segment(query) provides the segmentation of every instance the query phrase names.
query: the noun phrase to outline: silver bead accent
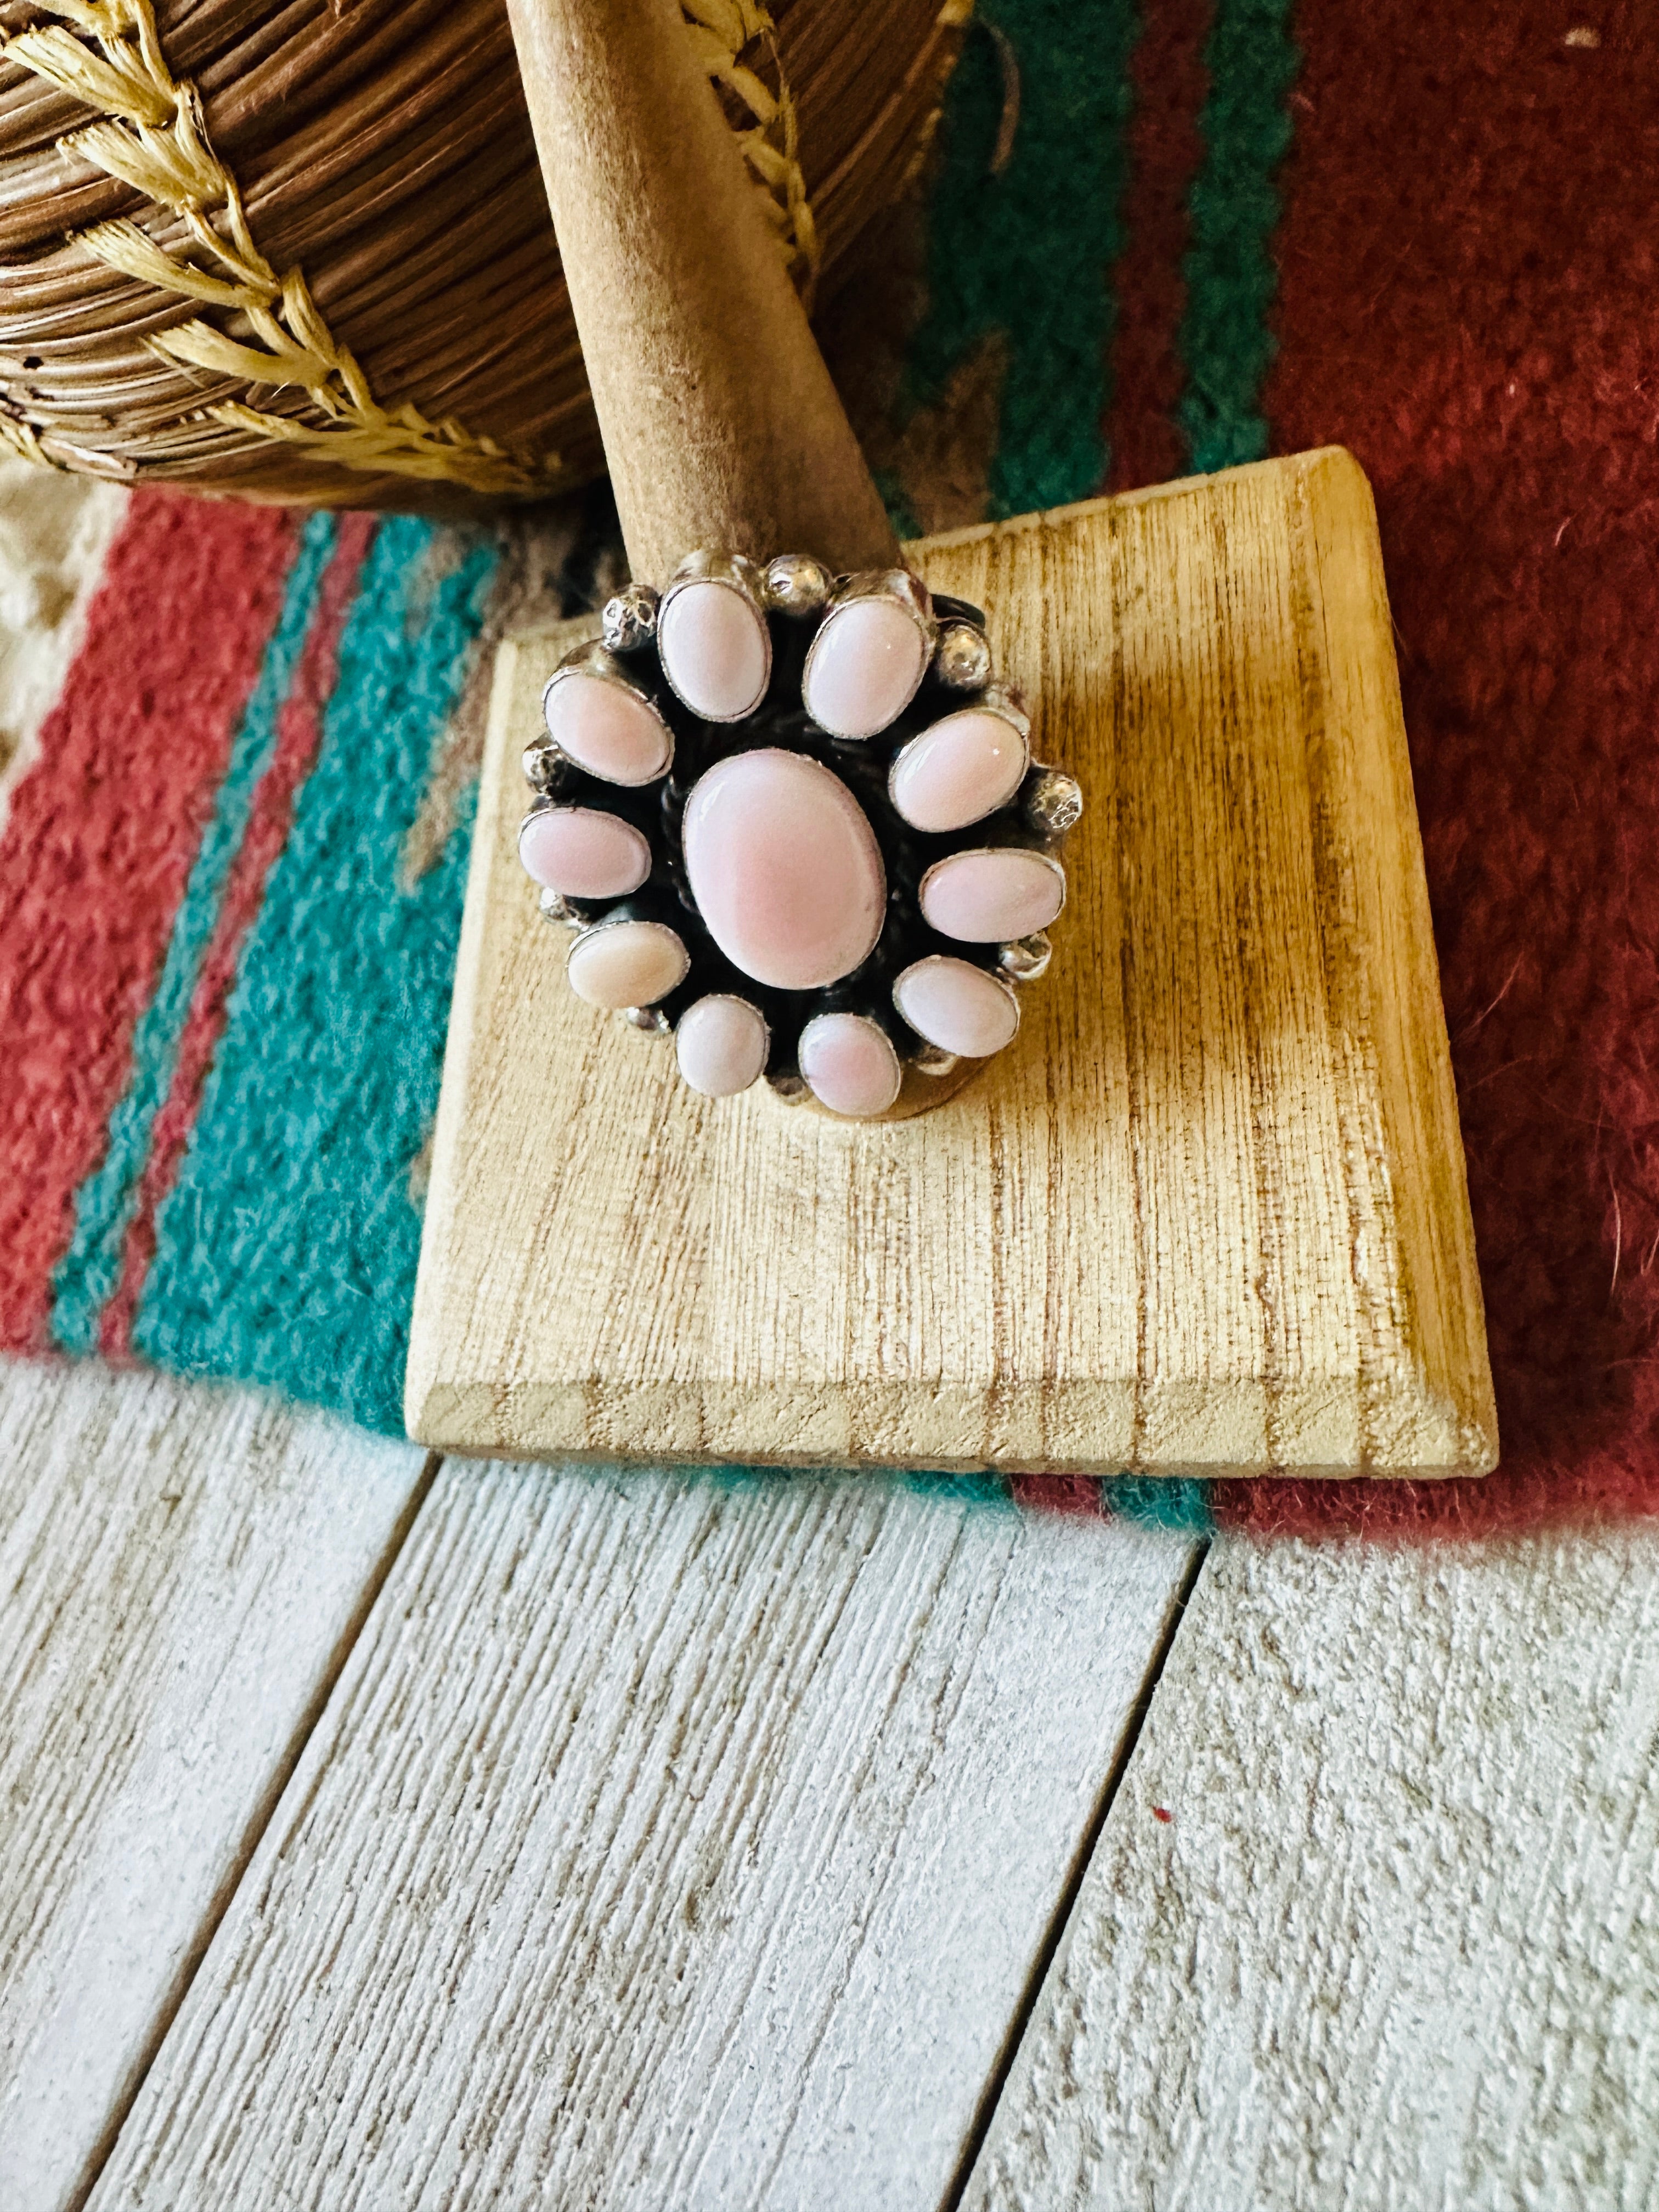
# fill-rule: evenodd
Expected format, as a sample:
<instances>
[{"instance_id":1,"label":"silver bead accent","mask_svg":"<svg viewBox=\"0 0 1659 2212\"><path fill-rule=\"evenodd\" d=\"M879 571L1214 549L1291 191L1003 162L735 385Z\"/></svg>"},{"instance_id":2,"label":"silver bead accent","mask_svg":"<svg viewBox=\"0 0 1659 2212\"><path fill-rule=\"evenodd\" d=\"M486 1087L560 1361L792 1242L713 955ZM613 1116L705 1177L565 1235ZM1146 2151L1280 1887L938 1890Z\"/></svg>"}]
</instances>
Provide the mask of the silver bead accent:
<instances>
[{"instance_id":1,"label":"silver bead accent","mask_svg":"<svg viewBox=\"0 0 1659 2212\"><path fill-rule=\"evenodd\" d=\"M521 757L522 771L526 781L535 792L544 794L550 791L565 763L565 757L554 744L544 739L526 747Z\"/></svg>"},{"instance_id":2,"label":"silver bead accent","mask_svg":"<svg viewBox=\"0 0 1659 2212\"><path fill-rule=\"evenodd\" d=\"M562 896L549 886L540 891L538 902L539 911L545 921L578 930L586 927L583 921L569 909Z\"/></svg>"},{"instance_id":3,"label":"silver bead accent","mask_svg":"<svg viewBox=\"0 0 1659 2212\"><path fill-rule=\"evenodd\" d=\"M805 616L819 611L828 600L834 580L822 563L807 555L781 555L771 561L764 572L763 597L765 606L788 615Z\"/></svg>"},{"instance_id":4,"label":"silver bead accent","mask_svg":"<svg viewBox=\"0 0 1659 2212\"><path fill-rule=\"evenodd\" d=\"M810 1087L799 1074L769 1073L763 1079L775 1095L782 1103L792 1105L802 1103L811 1096Z\"/></svg>"},{"instance_id":5,"label":"silver bead accent","mask_svg":"<svg viewBox=\"0 0 1659 2212\"><path fill-rule=\"evenodd\" d=\"M624 653L638 650L647 645L655 634L658 612L658 594L647 586L632 583L606 602L601 617L605 645L613 652Z\"/></svg>"},{"instance_id":6,"label":"silver bead accent","mask_svg":"<svg viewBox=\"0 0 1659 2212\"><path fill-rule=\"evenodd\" d=\"M638 1030L654 1036L665 1037L672 1035L672 1024L666 1015L657 1006L628 1008L623 1010L623 1018Z\"/></svg>"},{"instance_id":7,"label":"silver bead accent","mask_svg":"<svg viewBox=\"0 0 1659 2212\"><path fill-rule=\"evenodd\" d=\"M911 1063L920 1073L933 1078L940 1078L951 1073L957 1066L959 1056L942 1048L925 1042L913 1058Z\"/></svg>"},{"instance_id":8,"label":"silver bead accent","mask_svg":"<svg viewBox=\"0 0 1659 2212\"><path fill-rule=\"evenodd\" d=\"M1017 983L1034 981L1044 974L1051 960L1052 946L1046 932L1038 932L1028 937L1003 945L999 951L998 965L1005 975Z\"/></svg>"},{"instance_id":9,"label":"silver bead accent","mask_svg":"<svg viewBox=\"0 0 1659 2212\"><path fill-rule=\"evenodd\" d=\"M1024 815L1030 827L1047 837L1058 837L1070 831L1080 818L1084 809L1084 793L1077 780L1056 769L1042 769L1027 787L1022 803Z\"/></svg>"},{"instance_id":10,"label":"silver bead accent","mask_svg":"<svg viewBox=\"0 0 1659 2212\"><path fill-rule=\"evenodd\" d=\"M951 690L980 690L991 681L993 672L993 658L989 644L982 632L965 622L951 621L944 625L939 633L934 659L934 672L939 681Z\"/></svg>"}]
</instances>

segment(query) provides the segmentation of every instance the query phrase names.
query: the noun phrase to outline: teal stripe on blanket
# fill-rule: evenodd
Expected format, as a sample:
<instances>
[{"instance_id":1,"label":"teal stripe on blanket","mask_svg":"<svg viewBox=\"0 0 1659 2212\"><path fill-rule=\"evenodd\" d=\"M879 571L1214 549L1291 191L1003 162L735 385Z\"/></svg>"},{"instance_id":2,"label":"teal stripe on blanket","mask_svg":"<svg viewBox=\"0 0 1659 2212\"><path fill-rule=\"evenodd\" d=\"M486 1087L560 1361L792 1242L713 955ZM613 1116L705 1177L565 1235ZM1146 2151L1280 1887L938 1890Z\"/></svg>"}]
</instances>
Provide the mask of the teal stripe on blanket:
<instances>
[{"instance_id":1,"label":"teal stripe on blanket","mask_svg":"<svg viewBox=\"0 0 1659 2212\"><path fill-rule=\"evenodd\" d=\"M494 541L472 544L433 587L436 526L396 517L380 526L342 642L338 682L325 717L321 748L245 951L222 1042L178 1183L158 1216L159 1243L134 1331L142 1354L187 1374L262 1381L303 1401L336 1407L371 1428L401 1434L401 1386L421 1224L410 1176L435 1109L469 838L458 832L436 866L411 887L399 883L399 853L418 809L437 736L453 708L483 620L499 556Z\"/></svg>"},{"instance_id":2,"label":"teal stripe on blanket","mask_svg":"<svg viewBox=\"0 0 1659 2212\"><path fill-rule=\"evenodd\" d=\"M1261 459L1268 450L1268 427L1260 408L1260 393L1277 346L1267 319L1277 286L1277 271L1268 247L1281 210L1274 174L1291 143L1293 128L1285 102L1301 60L1289 33L1291 0L1218 0L1206 56L1212 87L1199 121L1206 152L1188 197L1193 246L1184 262L1188 303L1176 343L1188 377L1177 411L1195 471L1209 471Z\"/></svg>"},{"instance_id":3,"label":"teal stripe on blanket","mask_svg":"<svg viewBox=\"0 0 1659 2212\"><path fill-rule=\"evenodd\" d=\"M911 405L932 402L979 342L1000 333L1008 348L999 440L989 477L991 515L1005 516L1080 499L1099 489L1105 471L1106 363L1115 308L1109 271L1122 249L1127 126L1132 107L1127 59L1139 26L1136 0L1103 0L1081 9L1066 0L999 0L983 13L1007 40L1020 82L1018 120L1007 166L997 175L990 170L1007 94L991 39L971 35L946 96L941 167L930 210L927 314L908 349L905 398Z\"/></svg>"},{"instance_id":4,"label":"teal stripe on blanket","mask_svg":"<svg viewBox=\"0 0 1659 2212\"><path fill-rule=\"evenodd\" d=\"M1129 1475L1126 1474L1101 1482L1101 1510L1110 1516L1151 1526L1201 1533L1212 1532L1215 1525L1210 1503L1210 1484L1200 1479Z\"/></svg>"},{"instance_id":5,"label":"teal stripe on blanket","mask_svg":"<svg viewBox=\"0 0 1659 2212\"><path fill-rule=\"evenodd\" d=\"M276 744L277 719L303 644L336 536L333 517L319 514L307 522L286 588L283 605L254 689L232 744L227 770L178 911L157 988L134 1033L132 1078L110 1121L106 1155L78 1192L74 1237L55 1273L52 1332L60 1348L87 1355L97 1348L100 1316L119 1278L124 1247L157 1114L168 1093L193 993L219 913L227 878L244 838L252 799Z\"/></svg>"}]
</instances>

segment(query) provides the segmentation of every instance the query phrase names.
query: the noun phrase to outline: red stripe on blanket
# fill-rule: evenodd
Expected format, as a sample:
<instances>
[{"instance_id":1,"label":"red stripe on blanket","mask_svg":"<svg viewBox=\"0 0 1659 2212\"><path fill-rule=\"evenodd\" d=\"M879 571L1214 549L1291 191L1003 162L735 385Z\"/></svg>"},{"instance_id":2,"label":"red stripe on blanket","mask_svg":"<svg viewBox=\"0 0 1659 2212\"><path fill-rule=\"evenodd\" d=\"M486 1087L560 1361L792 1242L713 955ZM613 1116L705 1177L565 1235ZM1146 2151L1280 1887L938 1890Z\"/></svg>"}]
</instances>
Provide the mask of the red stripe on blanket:
<instances>
[{"instance_id":1,"label":"red stripe on blanket","mask_svg":"<svg viewBox=\"0 0 1659 2212\"><path fill-rule=\"evenodd\" d=\"M1305 51L1282 241L1281 354L1266 398L1279 448L1348 443L1376 483L1467 1149L1505 1459L1481 1485L1218 1485L1223 1517L1283 1529L1456 1530L1659 1507L1659 643L1655 629L1659 418L1652 287L1659 258L1659 120L1651 42L1625 6L1575 14L1484 2L1427 15L1409 0L1376 0L1366 9L1304 8L1297 31Z\"/></svg>"},{"instance_id":2,"label":"red stripe on blanket","mask_svg":"<svg viewBox=\"0 0 1659 2212\"><path fill-rule=\"evenodd\" d=\"M110 550L80 649L41 733L41 757L16 789L0 846L0 1346L23 1351L44 1346L52 1269L72 1233L74 1193L101 1155L107 1118L129 1079L133 1028L155 989L174 917L245 706L282 604L282 586L296 544L295 521L279 510L209 506L158 494L139 498Z\"/></svg>"},{"instance_id":3,"label":"red stripe on blanket","mask_svg":"<svg viewBox=\"0 0 1659 2212\"><path fill-rule=\"evenodd\" d=\"M1188 463L1187 445L1173 413L1184 380L1176 341L1187 301L1182 262L1188 240L1188 194L1204 154L1197 122L1209 83L1202 57L1212 14L1210 0L1146 0L1143 33L1130 58L1134 110L1128 133L1130 172L1125 212L1128 243L1113 273L1118 315L1111 349L1109 410L1104 428L1109 456L1108 489L1118 492L1180 476Z\"/></svg>"},{"instance_id":4,"label":"red stripe on blanket","mask_svg":"<svg viewBox=\"0 0 1659 2212\"><path fill-rule=\"evenodd\" d=\"M317 757L325 713L337 678L340 641L376 525L372 516L348 514L340 520L336 547L321 581L315 612L277 720L276 747L254 794L244 840L227 879L222 904L191 1000L169 1093L156 1117L151 1146L124 1250L121 1278L100 1322L101 1349L112 1358L131 1357L133 1320L156 1246L156 1212L175 1181L215 1052L224 1028L227 998L235 976L243 941L259 908L269 873L287 842L298 793Z\"/></svg>"},{"instance_id":5,"label":"red stripe on blanket","mask_svg":"<svg viewBox=\"0 0 1659 2212\"><path fill-rule=\"evenodd\" d=\"M1030 1510L1098 1519L1102 1512L1101 1486L1097 1479L1021 1473L1011 1477L1011 1493L1018 1503Z\"/></svg>"}]
</instances>

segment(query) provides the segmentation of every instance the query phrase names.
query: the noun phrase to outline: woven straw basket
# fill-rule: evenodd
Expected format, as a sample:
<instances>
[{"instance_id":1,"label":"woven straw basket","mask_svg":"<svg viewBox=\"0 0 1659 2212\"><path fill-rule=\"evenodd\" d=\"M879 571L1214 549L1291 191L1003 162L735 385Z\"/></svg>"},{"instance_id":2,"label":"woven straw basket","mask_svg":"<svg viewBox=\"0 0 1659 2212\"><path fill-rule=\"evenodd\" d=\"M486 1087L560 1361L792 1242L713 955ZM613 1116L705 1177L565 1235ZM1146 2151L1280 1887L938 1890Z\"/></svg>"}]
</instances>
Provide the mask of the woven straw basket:
<instances>
[{"instance_id":1,"label":"woven straw basket","mask_svg":"<svg viewBox=\"0 0 1659 2212\"><path fill-rule=\"evenodd\" d=\"M501 0L0 0L0 443L49 466L260 498L355 506L428 506L538 496L594 476L602 457ZM823 286L872 217L896 197L925 149L967 2L961 0L681 0L683 14L803 292Z\"/></svg>"}]
</instances>

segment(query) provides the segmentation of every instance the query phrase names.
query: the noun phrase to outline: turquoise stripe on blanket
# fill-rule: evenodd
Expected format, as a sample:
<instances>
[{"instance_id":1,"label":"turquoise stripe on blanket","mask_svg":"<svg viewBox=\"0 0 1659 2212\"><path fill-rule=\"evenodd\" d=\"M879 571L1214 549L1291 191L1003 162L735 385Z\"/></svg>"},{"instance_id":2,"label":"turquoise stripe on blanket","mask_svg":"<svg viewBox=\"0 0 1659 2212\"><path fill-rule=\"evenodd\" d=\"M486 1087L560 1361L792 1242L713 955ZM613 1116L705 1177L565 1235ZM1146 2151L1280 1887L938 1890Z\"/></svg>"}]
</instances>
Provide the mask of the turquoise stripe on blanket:
<instances>
[{"instance_id":1,"label":"turquoise stripe on blanket","mask_svg":"<svg viewBox=\"0 0 1659 2212\"><path fill-rule=\"evenodd\" d=\"M168 1092L191 999L217 917L227 878L243 839L255 791L276 744L277 718L313 615L320 580L333 548L337 526L331 515L318 514L307 523L257 684L234 738L226 773L176 918L160 981L134 1033L132 1079L112 1118L105 1158L78 1193L74 1238L54 1274L53 1339L64 1351L85 1355L97 1349L100 1314L116 1286L127 1231L157 1114Z\"/></svg>"},{"instance_id":2,"label":"turquoise stripe on blanket","mask_svg":"<svg viewBox=\"0 0 1659 2212\"><path fill-rule=\"evenodd\" d=\"M143 1355L191 1375L262 1381L305 1401L336 1407L374 1429L401 1435L401 1385L421 1225L410 1176L434 1115L471 825L471 811L434 866L412 886L399 880L400 854L420 805L436 738L454 705L482 624L500 553L494 540L472 543L432 587L438 526L395 517L380 526L341 644L339 678L325 715L320 750L245 951L222 1039L178 1182L158 1217L158 1247L134 1329Z\"/></svg>"}]
</instances>

